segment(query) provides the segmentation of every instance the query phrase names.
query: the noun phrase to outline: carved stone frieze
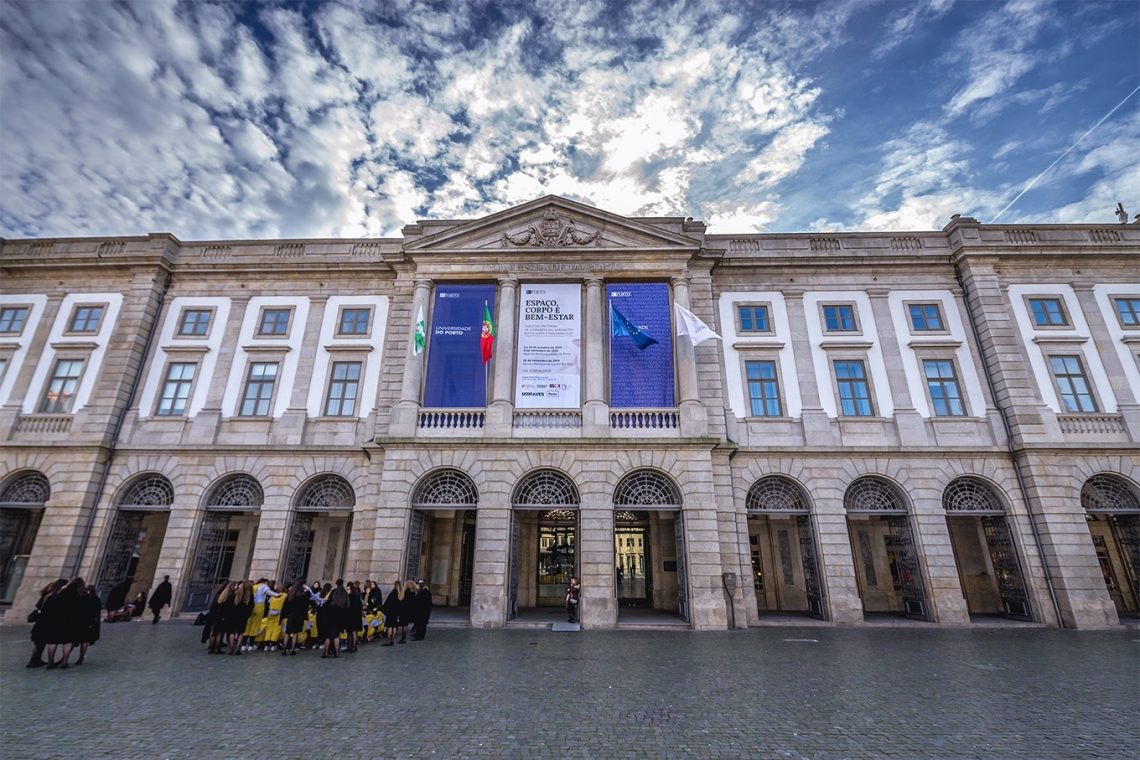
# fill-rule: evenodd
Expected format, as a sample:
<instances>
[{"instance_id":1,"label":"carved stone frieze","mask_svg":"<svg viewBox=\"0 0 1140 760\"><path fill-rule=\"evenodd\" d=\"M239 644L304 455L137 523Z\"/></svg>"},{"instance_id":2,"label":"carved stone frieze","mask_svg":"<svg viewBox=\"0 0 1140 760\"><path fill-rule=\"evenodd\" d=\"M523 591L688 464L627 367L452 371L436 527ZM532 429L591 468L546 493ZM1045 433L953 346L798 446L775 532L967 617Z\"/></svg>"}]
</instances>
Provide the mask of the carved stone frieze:
<instances>
[{"instance_id":1,"label":"carved stone frieze","mask_svg":"<svg viewBox=\"0 0 1140 760\"><path fill-rule=\"evenodd\" d=\"M600 231L588 232L578 229L571 223L563 222L554 208L550 208L545 213L541 222L514 234L504 232L500 238L501 246L505 248L510 246L549 247L567 247L575 245L582 246L591 244L600 245Z\"/></svg>"}]
</instances>

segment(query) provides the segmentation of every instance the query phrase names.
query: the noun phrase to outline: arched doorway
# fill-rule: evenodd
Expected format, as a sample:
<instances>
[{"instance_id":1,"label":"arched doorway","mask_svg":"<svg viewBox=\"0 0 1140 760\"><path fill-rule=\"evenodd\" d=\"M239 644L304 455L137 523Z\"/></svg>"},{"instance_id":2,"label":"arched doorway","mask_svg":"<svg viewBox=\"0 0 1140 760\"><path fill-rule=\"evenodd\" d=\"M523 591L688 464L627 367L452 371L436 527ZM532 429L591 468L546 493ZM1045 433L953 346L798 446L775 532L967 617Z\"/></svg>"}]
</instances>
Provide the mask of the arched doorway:
<instances>
[{"instance_id":1,"label":"arched doorway","mask_svg":"<svg viewBox=\"0 0 1140 760\"><path fill-rule=\"evenodd\" d=\"M104 551L96 585L101 599L106 600L112 589L120 584L130 582L123 598L130 599L140 591L149 593L154 584L154 577L174 497L173 487L166 477L156 472L137 476L127 483L117 501L116 509Z\"/></svg>"},{"instance_id":2,"label":"arched doorway","mask_svg":"<svg viewBox=\"0 0 1140 760\"><path fill-rule=\"evenodd\" d=\"M23 578L25 569L33 547L46 503L50 499L51 491L49 480L41 473L34 470L24 470L13 474L0 490L0 604L11 604Z\"/></svg>"},{"instance_id":3,"label":"arched doorway","mask_svg":"<svg viewBox=\"0 0 1140 760\"><path fill-rule=\"evenodd\" d=\"M466 607L470 605L474 564L476 515L478 492L471 478L463 472L451 468L432 471L422 479L413 492L406 553L405 578L414 579L426 576L432 589L434 605L444 607Z\"/></svg>"},{"instance_id":4,"label":"arched doorway","mask_svg":"<svg viewBox=\"0 0 1140 760\"><path fill-rule=\"evenodd\" d=\"M616 486L613 499L615 512L614 527L615 595L618 601L619 621L623 610L638 607L675 613L688 622L689 617L685 538L680 491L670 479L660 472L645 469L628 473Z\"/></svg>"},{"instance_id":5,"label":"arched doorway","mask_svg":"<svg viewBox=\"0 0 1140 760\"><path fill-rule=\"evenodd\" d=\"M825 616L819 574L816 545L807 496L799 485L787 477L772 475L760 478L751 487L746 498L753 581L759 612L804 613L821 619Z\"/></svg>"},{"instance_id":6,"label":"arched doorway","mask_svg":"<svg viewBox=\"0 0 1140 760\"><path fill-rule=\"evenodd\" d=\"M1081 488L1081 502L1085 511L1093 542L1108 592L1120 616L1135 616L1140 613L1140 590L1137 585L1140 580L1140 501L1135 487L1119 476L1108 474L1098 474L1089 478Z\"/></svg>"},{"instance_id":7,"label":"arched doorway","mask_svg":"<svg viewBox=\"0 0 1140 760\"><path fill-rule=\"evenodd\" d=\"M962 589L969 615L999 615L1014 619L1031 620L1031 610L1015 542L1009 529L1004 505L990 485L978 478L960 477L951 482L944 491L943 500L952 547Z\"/></svg>"},{"instance_id":8,"label":"arched doorway","mask_svg":"<svg viewBox=\"0 0 1140 760\"><path fill-rule=\"evenodd\" d=\"M352 523L352 511L356 503L354 489L346 479L337 474L324 474L311 479L299 489L294 500L294 513L286 543L283 567L280 576L281 582L291 584L297 580L331 582L343 576Z\"/></svg>"},{"instance_id":9,"label":"arched doorway","mask_svg":"<svg viewBox=\"0 0 1140 760\"><path fill-rule=\"evenodd\" d=\"M509 618L517 618L520 608L564 608L565 590L571 577L578 573L577 539L580 498L577 488L569 477L555 469L540 469L525 475L517 484L512 495L512 515L509 578Z\"/></svg>"},{"instance_id":10,"label":"arched doorway","mask_svg":"<svg viewBox=\"0 0 1140 760\"><path fill-rule=\"evenodd\" d=\"M918 619L927 619L928 613L918 555L904 498L894 485L882 478L864 476L853 481L845 492L844 500L858 588L865 614L892 613Z\"/></svg>"},{"instance_id":11,"label":"arched doorway","mask_svg":"<svg viewBox=\"0 0 1140 760\"><path fill-rule=\"evenodd\" d=\"M248 578L264 495L259 482L250 475L240 473L223 477L208 492L195 550L190 565L190 576L183 611L205 610L209 605L211 593L224 579L240 580Z\"/></svg>"}]
</instances>

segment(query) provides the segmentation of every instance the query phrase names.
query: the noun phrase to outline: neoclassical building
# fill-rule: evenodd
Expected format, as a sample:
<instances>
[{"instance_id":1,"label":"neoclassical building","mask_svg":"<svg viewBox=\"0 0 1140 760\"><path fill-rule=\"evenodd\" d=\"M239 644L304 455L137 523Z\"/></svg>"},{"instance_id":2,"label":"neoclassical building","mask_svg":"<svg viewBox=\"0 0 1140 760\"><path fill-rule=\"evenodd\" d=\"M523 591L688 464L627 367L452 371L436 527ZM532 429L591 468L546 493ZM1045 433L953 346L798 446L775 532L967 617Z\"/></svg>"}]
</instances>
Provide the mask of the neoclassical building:
<instances>
[{"instance_id":1,"label":"neoclassical building","mask_svg":"<svg viewBox=\"0 0 1140 760\"><path fill-rule=\"evenodd\" d=\"M560 608L568 575L581 577L584 627L618 627L634 613L703 630L748 627L774 615L803 615L847 625L893 614L956 627L989 615L1077 629L1113 626L1140 607L1140 225L987 226L956 215L941 232L717 235L690 218L630 218L550 196L476 220L420 220L395 239L184 242L169 234L109 238L0 241L0 606L6 621L22 621L46 582L79 573L105 591L127 579L139 591L170 574L179 613L203 609L220 579L430 579L437 605L456 608L475 627L501 627L533 610ZM697 319L720 335L704 342Z\"/></svg>"}]
</instances>

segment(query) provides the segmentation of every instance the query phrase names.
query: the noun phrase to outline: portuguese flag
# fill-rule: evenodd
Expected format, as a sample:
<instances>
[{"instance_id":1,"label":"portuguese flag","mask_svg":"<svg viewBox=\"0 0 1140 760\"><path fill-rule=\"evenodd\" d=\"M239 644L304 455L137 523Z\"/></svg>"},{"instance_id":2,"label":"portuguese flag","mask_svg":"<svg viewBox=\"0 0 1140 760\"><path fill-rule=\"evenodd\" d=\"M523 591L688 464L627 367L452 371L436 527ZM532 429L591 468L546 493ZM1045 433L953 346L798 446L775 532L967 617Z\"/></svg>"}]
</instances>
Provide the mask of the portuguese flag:
<instances>
[{"instance_id":1,"label":"portuguese flag","mask_svg":"<svg viewBox=\"0 0 1140 760\"><path fill-rule=\"evenodd\" d=\"M485 300L484 304L483 317L480 342L482 361L485 365L492 356L492 350L495 331L494 325L488 304Z\"/></svg>"}]
</instances>

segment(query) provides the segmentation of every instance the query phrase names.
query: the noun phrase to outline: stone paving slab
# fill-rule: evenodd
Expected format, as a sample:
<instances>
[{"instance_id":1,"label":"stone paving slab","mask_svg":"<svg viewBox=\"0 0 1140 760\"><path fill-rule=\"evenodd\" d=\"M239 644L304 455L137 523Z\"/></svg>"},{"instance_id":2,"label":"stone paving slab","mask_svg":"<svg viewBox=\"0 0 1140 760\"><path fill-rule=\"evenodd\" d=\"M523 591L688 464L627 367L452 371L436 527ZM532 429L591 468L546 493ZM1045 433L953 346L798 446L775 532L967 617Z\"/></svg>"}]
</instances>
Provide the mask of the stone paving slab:
<instances>
[{"instance_id":1,"label":"stone paving slab","mask_svg":"<svg viewBox=\"0 0 1140 760\"><path fill-rule=\"evenodd\" d=\"M28 626L0 626L0 755L4 758L290 758L294 757L649 758L1134 758L1140 743L1140 634L1135 630L1077 632L1048 629L938 630L934 629L770 628L718 633L589 630L572 636L529 630L436 629L426 641L382 648L375 644L331 661L309 651L293 658L254 652L239 657L209 656L198 642L200 629L182 623L107 625L87 664L64 671L26 670Z\"/></svg>"}]
</instances>

